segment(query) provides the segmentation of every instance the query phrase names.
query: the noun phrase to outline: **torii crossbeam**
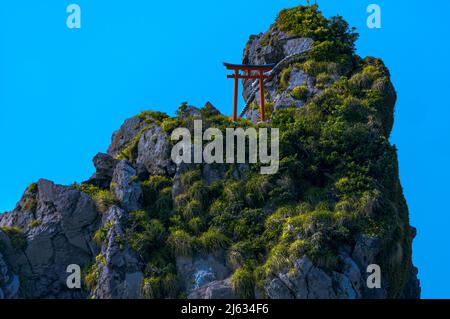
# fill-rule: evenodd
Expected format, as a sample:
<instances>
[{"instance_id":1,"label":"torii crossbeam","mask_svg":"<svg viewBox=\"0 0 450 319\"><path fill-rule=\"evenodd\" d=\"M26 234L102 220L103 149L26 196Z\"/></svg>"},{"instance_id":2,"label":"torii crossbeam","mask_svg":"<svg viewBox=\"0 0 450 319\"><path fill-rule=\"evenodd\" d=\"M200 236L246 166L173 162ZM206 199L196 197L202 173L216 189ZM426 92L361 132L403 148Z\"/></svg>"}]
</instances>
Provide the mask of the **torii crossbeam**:
<instances>
[{"instance_id":1,"label":"torii crossbeam","mask_svg":"<svg viewBox=\"0 0 450 319\"><path fill-rule=\"evenodd\" d=\"M260 111L261 121L265 123L264 88L264 80L270 77L264 74L264 73L271 70L275 67L275 64L257 65L247 65L237 64L223 63L226 68L230 70L234 71L234 74L227 75L227 78L234 78L234 98L233 113L232 120L235 121L237 120L238 93L238 82L240 78L245 80L252 79L259 79L260 90ZM243 70L243 74L239 73Z\"/></svg>"}]
</instances>

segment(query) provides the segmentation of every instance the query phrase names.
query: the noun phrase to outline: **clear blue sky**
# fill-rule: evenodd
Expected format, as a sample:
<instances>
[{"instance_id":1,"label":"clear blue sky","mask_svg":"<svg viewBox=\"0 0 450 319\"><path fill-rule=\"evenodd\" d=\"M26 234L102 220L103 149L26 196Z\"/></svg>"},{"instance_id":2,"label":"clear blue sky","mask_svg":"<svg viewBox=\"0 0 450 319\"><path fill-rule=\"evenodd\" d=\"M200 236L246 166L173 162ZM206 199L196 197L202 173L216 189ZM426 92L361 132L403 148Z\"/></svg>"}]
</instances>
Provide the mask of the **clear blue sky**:
<instances>
[{"instance_id":1,"label":"clear blue sky","mask_svg":"<svg viewBox=\"0 0 450 319\"><path fill-rule=\"evenodd\" d=\"M226 79L221 61L240 62L243 49L249 35L266 30L281 9L306 2L282 0L152 1L145 0L111 1L102 0L40 1L8 0L1 3L0 10L0 212L11 210L28 184L42 177L64 184L86 180L93 172L91 159L97 152L106 150L112 133L127 118L145 109L154 109L173 113L182 100L201 107L208 100L228 114L232 101L232 83ZM318 0L326 16L341 14L362 34L357 44L359 55L382 57L390 69L399 97L396 110L395 124L391 140L399 149L400 174L411 215L411 223L418 228L418 235L414 243L414 260L420 271L424 298L450 298L450 240L448 236L450 225L449 191L450 175L448 169L450 150L449 54L450 0L419 1L357 0ZM66 26L66 6L71 3L80 4L82 11L82 29L70 31ZM382 7L382 30L371 30L366 27L366 7L373 2Z\"/></svg>"}]
</instances>

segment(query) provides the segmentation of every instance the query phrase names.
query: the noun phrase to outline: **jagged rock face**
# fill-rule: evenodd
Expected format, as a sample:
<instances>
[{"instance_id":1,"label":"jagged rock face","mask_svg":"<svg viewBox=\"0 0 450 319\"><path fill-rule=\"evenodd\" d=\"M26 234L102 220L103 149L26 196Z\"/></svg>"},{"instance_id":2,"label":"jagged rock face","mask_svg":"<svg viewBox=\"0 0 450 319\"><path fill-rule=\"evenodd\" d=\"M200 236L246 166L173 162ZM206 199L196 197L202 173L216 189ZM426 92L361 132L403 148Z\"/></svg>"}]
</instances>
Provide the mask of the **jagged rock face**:
<instances>
[{"instance_id":1,"label":"jagged rock face","mask_svg":"<svg viewBox=\"0 0 450 319\"><path fill-rule=\"evenodd\" d=\"M167 133L163 132L161 127L155 126L142 134L137 146L137 154L136 163L144 165L149 173L152 175L173 175L175 171L175 166L171 159L170 155L171 149Z\"/></svg>"},{"instance_id":2,"label":"jagged rock face","mask_svg":"<svg viewBox=\"0 0 450 319\"><path fill-rule=\"evenodd\" d=\"M142 190L139 182L137 179L137 171L130 165L125 161L120 161L115 168L112 180L112 190L116 197L121 203L123 208L129 211L134 211L139 210L142 206Z\"/></svg>"},{"instance_id":3,"label":"jagged rock face","mask_svg":"<svg viewBox=\"0 0 450 319\"><path fill-rule=\"evenodd\" d=\"M150 126L150 125L141 119L137 117L133 117L126 120L123 124L118 131L114 132L112 137L112 141L108 149L107 153L113 157L116 157L119 153L122 150L132 141L134 137L136 137L143 127Z\"/></svg>"},{"instance_id":4,"label":"jagged rock face","mask_svg":"<svg viewBox=\"0 0 450 319\"><path fill-rule=\"evenodd\" d=\"M185 257L181 256L177 258L176 264L178 273L182 280L187 293L189 294L194 290L204 286L214 281L220 281L225 279L230 275L231 271L226 265L226 260L222 253L218 253L216 254L200 255L192 257Z\"/></svg>"},{"instance_id":5,"label":"jagged rock face","mask_svg":"<svg viewBox=\"0 0 450 319\"><path fill-rule=\"evenodd\" d=\"M103 153L99 153L94 157L93 161L96 171L91 178L87 181L85 183L89 184L105 189L109 188L113 177L113 173L118 161L111 156Z\"/></svg>"},{"instance_id":6,"label":"jagged rock face","mask_svg":"<svg viewBox=\"0 0 450 319\"><path fill-rule=\"evenodd\" d=\"M18 297L18 293L20 285L19 278L18 276L12 273L9 267L4 259L3 255L0 252L0 299L12 299ZM0 233L0 238L2 235Z\"/></svg>"},{"instance_id":7,"label":"jagged rock face","mask_svg":"<svg viewBox=\"0 0 450 319\"><path fill-rule=\"evenodd\" d=\"M0 298L90 298L107 299L187 296L192 299L232 299L244 296L259 298L399 298L420 298L420 285L411 258L411 244L416 230L409 226L408 213L399 182L395 153L386 142L392 127L396 94L386 69L380 60L370 58L363 60L352 55L342 68L331 61L314 64L320 71L306 72L310 52L316 48L316 41L307 37L289 35L274 24L266 33L251 37L244 53L244 64L277 64L265 83L267 104L273 106L272 115L284 114L286 121L277 123L285 127L280 137L282 153L280 173L274 176L261 176L249 165L187 164L175 165L171 160L170 128L182 125L190 128L194 119L202 118L208 123L233 124L208 102L203 109L183 103L175 119L156 112L146 112L127 120L113 135L107 154L98 153L94 158L95 174L80 187L66 187L42 180L28 188L13 211L0 216L0 264ZM89 268L84 289L72 290L66 287L66 267L71 264ZM382 277L382 289L369 289L366 285L368 264L380 264L390 272ZM259 104L258 82L246 81L243 93L246 102ZM381 236L378 231L386 223L380 223L366 231L357 227L361 221L377 222L392 215L395 228L386 227ZM252 122L259 122L259 109L250 107L244 112ZM373 183L384 187L361 190L357 186ZM262 268L264 276L256 285L256 267ZM365 91L379 97L375 102L365 97ZM331 87L338 81L348 92ZM369 155L356 157L355 153L364 153L367 145ZM272 261L280 250L282 262ZM347 168L342 156L355 167ZM340 175L343 169L349 169L349 175ZM345 193L352 186L358 191ZM341 112L336 120L331 114ZM362 134L367 140L355 139ZM269 114L270 121L278 120ZM338 95L347 97L343 102Z\"/></svg>"},{"instance_id":8,"label":"jagged rock face","mask_svg":"<svg viewBox=\"0 0 450 319\"><path fill-rule=\"evenodd\" d=\"M85 295L79 290L74 291L67 288L66 281L68 274L66 270L68 265L75 264L83 266L89 263L96 254L96 249L92 242L92 237L99 224L99 217L94 202L89 196L70 187L58 185L46 180L40 180L33 190L27 190L15 210L3 216L1 221L0 226L15 227L21 228L26 241L24 247L15 247L11 241L4 243L5 249L3 253L13 272L22 276L24 280L20 288L20 295L24 297L39 298L80 298Z\"/></svg>"},{"instance_id":9,"label":"jagged rock face","mask_svg":"<svg viewBox=\"0 0 450 319\"><path fill-rule=\"evenodd\" d=\"M275 30L271 29L265 33L261 33L258 35L251 35L244 52L243 63L246 64L269 64L278 63L286 57L297 55L307 51L311 48L313 40L308 38L288 36L284 31Z\"/></svg>"},{"instance_id":10,"label":"jagged rock face","mask_svg":"<svg viewBox=\"0 0 450 319\"><path fill-rule=\"evenodd\" d=\"M110 225L106 238L102 246L100 257L97 257L97 263L99 274L98 283L93 293L93 297L97 299L134 299L141 298L141 289L143 282L144 276L141 270L142 266L139 262L136 253L124 242L125 234L123 228L123 224L128 217L125 211L113 205L106 213L102 223L105 225Z\"/></svg>"},{"instance_id":11,"label":"jagged rock face","mask_svg":"<svg viewBox=\"0 0 450 319\"><path fill-rule=\"evenodd\" d=\"M266 100L274 104L274 110L279 107L294 106L300 107L304 105L304 101L295 99L288 93L296 87L306 83L311 90L311 94L315 94L313 79L298 68L293 68L289 73L290 81L288 86L285 90L279 91L280 76L280 72L283 68L283 64L308 51L312 48L313 40L309 38L295 37L289 36L283 32L272 28L263 34L251 36L244 52L243 64L276 64L275 69L270 73L272 78L265 81ZM250 80L243 83L243 97L247 104L253 101L260 105L259 80ZM245 113L248 119L255 123L259 121L259 109L249 109Z\"/></svg>"},{"instance_id":12,"label":"jagged rock face","mask_svg":"<svg viewBox=\"0 0 450 319\"><path fill-rule=\"evenodd\" d=\"M238 297L235 293L233 289L229 277L228 279L216 281L211 282L201 287L194 290L188 295L188 299L238 299Z\"/></svg>"},{"instance_id":13,"label":"jagged rock face","mask_svg":"<svg viewBox=\"0 0 450 319\"><path fill-rule=\"evenodd\" d=\"M333 283L331 277L327 275L324 271L317 267L310 261L308 257L303 257L295 263L295 273L281 273L266 286L266 290L270 298L275 299L328 299L335 299L336 295L332 287Z\"/></svg>"},{"instance_id":14,"label":"jagged rock face","mask_svg":"<svg viewBox=\"0 0 450 319\"><path fill-rule=\"evenodd\" d=\"M308 257L303 257L296 261L294 270L280 273L266 284L265 288L269 298L276 299L333 299L337 298L342 299L358 299L363 297L363 287L367 286L361 274L361 270L356 264L353 259L344 253L339 256L342 265L340 271L341 272L333 271L329 274L319 267L315 266ZM377 297L382 298L386 298L386 291L382 290Z\"/></svg>"}]
</instances>

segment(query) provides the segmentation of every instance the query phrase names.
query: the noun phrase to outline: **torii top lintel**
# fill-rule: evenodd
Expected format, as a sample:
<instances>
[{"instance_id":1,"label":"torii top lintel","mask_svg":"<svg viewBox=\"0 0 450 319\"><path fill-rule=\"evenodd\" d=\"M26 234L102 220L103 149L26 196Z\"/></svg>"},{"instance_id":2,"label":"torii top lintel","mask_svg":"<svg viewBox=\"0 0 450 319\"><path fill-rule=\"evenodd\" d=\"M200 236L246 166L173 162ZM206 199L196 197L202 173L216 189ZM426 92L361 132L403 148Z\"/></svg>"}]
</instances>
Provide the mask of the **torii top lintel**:
<instances>
[{"instance_id":1,"label":"torii top lintel","mask_svg":"<svg viewBox=\"0 0 450 319\"><path fill-rule=\"evenodd\" d=\"M235 80L234 91L234 96L233 115L232 120L235 121L237 120L238 89L238 80L241 79L247 80L250 79L259 79L260 89L260 109L261 121L264 122L265 120L264 97L264 87L263 83L264 79L268 79L270 77L263 73L272 70L275 66L275 64L255 65L250 65L223 63L225 67L229 70L233 70L235 74L227 75L227 78L232 78ZM240 74L240 71L245 71L245 74ZM258 74L252 74L252 72L256 72Z\"/></svg>"},{"instance_id":2,"label":"torii top lintel","mask_svg":"<svg viewBox=\"0 0 450 319\"><path fill-rule=\"evenodd\" d=\"M264 71L268 71L272 70L275 66L276 64L255 65L250 64L244 65L246 64L235 64L225 63L226 62L223 63L226 68L230 70L242 70L249 71L247 70L254 71L260 70Z\"/></svg>"}]
</instances>

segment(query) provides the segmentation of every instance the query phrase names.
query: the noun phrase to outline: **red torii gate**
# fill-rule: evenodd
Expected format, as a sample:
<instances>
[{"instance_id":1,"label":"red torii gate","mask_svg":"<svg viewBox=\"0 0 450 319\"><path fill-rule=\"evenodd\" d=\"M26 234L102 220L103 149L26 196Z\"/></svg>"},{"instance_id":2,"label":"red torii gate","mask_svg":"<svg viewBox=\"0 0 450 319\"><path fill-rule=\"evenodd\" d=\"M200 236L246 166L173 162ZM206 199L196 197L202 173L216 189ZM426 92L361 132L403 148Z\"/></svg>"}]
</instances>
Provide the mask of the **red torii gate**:
<instances>
[{"instance_id":1,"label":"red torii gate","mask_svg":"<svg viewBox=\"0 0 450 319\"><path fill-rule=\"evenodd\" d=\"M234 101L232 121L237 121L238 89L238 82L240 78L245 80L252 79L259 79L260 90L260 109L261 121L264 122L265 121L264 94L264 80L270 77L263 73L272 70L275 66L275 64L257 65L246 65L223 63L225 67L229 70L233 70L235 74L227 75L227 78L234 78ZM252 74L252 72L257 72L257 74ZM240 71L245 72L241 75Z\"/></svg>"}]
</instances>

